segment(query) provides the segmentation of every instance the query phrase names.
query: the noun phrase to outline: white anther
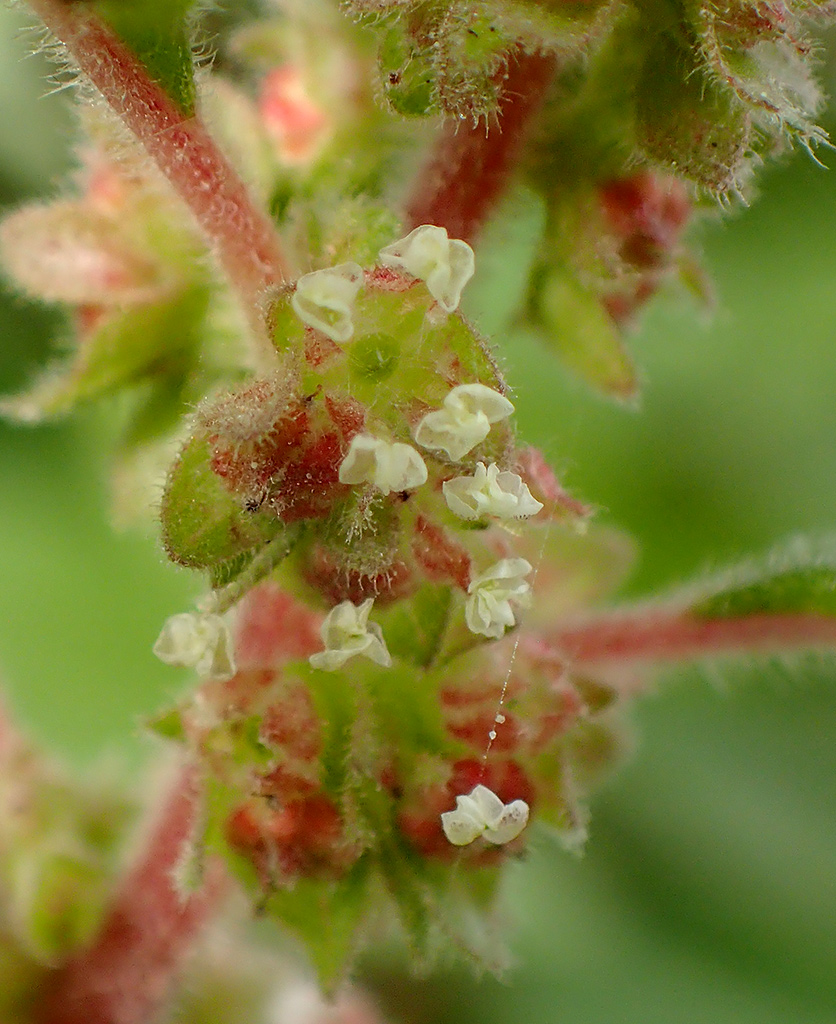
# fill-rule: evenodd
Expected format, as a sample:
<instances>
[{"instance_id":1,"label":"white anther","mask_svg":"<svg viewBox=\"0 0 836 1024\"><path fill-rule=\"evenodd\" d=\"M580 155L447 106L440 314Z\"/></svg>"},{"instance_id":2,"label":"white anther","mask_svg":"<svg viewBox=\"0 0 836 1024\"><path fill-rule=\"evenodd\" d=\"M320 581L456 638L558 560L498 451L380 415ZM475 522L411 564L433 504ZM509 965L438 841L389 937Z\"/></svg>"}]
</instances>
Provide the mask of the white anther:
<instances>
[{"instance_id":1,"label":"white anther","mask_svg":"<svg viewBox=\"0 0 836 1024\"><path fill-rule=\"evenodd\" d=\"M500 798L484 785L479 784L467 795L456 796L456 809L441 814L442 827L446 837L453 845L460 846L468 845L480 836L492 843L499 845L507 843L518 837L528 823L529 807L525 801L519 799L505 805Z\"/></svg>"},{"instance_id":2,"label":"white anther","mask_svg":"<svg viewBox=\"0 0 836 1024\"><path fill-rule=\"evenodd\" d=\"M319 632L326 650L311 655L308 662L315 668L334 672L353 656L361 655L384 667L391 666L391 657L386 647L380 626L367 620L373 604L373 598L369 598L357 607L350 601L345 601L333 608L323 622Z\"/></svg>"},{"instance_id":3,"label":"white anther","mask_svg":"<svg viewBox=\"0 0 836 1024\"><path fill-rule=\"evenodd\" d=\"M526 607L531 601L531 588L525 576L533 570L531 565L525 558L502 559L469 583L465 610L465 616L468 627L472 632L496 639L502 637L506 629L515 625L515 617L510 603Z\"/></svg>"},{"instance_id":4,"label":"white anther","mask_svg":"<svg viewBox=\"0 0 836 1024\"><path fill-rule=\"evenodd\" d=\"M517 474L507 471L500 472L499 468L494 462L487 466L479 462L472 477L458 477L443 483L443 492L448 506L453 513L467 520L475 520L485 516L493 516L501 519L526 518L535 514L544 506L532 496L528 487Z\"/></svg>"},{"instance_id":5,"label":"white anther","mask_svg":"<svg viewBox=\"0 0 836 1024\"><path fill-rule=\"evenodd\" d=\"M367 434L358 434L353 437L347 454L339 468L340 483L354 485L364 483L371 483L384 494L412 490L427 482L428 474L426 465L420 454L410 445L397 442L388 442Z\"/></svg>"},{"instance_id":6,"label":"white anther","mask_svg":"<svg viewBox=\"0 0 836 1024\"><path fill-rule=\"evenodd\" d=\"M385 266L402 269L425 283L431 295L446 312L453 312L457 308L463 288L474 274L475 264L473 251L467 243L458 239L449 239L445 228L427 224L416 228L403 238L379 251L380 259Z\"/></svg>"},{"instance_id":7,"label":"white anther","mask_svg":"<svg viewBox=\"0 0 836 1024\"><path fill-rule=\"evenodd\" d=\"M417 443L430 450L444 450L453 460L459 460L488 436L492 424L507 418L514 412L514 407L510 400L480 382L454 387L444 399L442 408L426 414L416 428L414 436Z\"/></svg>"},{"instance_id":8,"label":"white anther","mask_svg":"<svg viewBox=\"0 0 836 1024\"><path fill-rule=\"evenodd\" d=\"M211 680L221 681L232 678L236 673L232 641L225 621L217 613L187 613L175 614L166 621L159 636L154 645L153 652L164 663L175 666L193 668L199 675Z\"/></svg>"},{"instance_id":9,"label":"white anther","mask_svg":"<svg viewBox=\"0 0 836 1024\"><path fill-rule=\"evenodd\" d=\"M355 298L364 281L363 269L352 261L336 266L312 272L298 278L291 302L294 310L304 323L318 330L336 342L341 343L348 341L353 335L352 311Z\"/></svg>"}]
</instances>

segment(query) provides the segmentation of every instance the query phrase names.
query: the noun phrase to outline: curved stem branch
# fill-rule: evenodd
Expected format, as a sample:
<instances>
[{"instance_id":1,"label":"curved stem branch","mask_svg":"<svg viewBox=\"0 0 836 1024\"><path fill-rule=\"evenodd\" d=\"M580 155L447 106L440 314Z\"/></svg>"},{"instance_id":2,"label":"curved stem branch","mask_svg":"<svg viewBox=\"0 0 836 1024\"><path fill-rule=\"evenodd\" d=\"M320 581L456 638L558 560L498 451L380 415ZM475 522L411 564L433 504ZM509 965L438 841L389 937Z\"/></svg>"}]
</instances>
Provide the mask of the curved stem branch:
<instances>
[{"instance_id":1,"label":"curved stem branch","mask_svg":"<svg viewBox=\"0 0 836 1024\"><path fill-rule=\"evenodd\" d=\"M618 612L550 633L547 640L575 663L590 664L620 663L625 664L682 661L726 654L753 652L780 652L816 648L836 649L836 617L803 613L765 613L726 618L701 618L688 613L655 608Z\"/></svg>"},{"instance_id":2,"label":"curved stem branch","mask_svg":"<svg viewBox=\"0 0 836 1024\"><path fill-rule=\"evenodd\" d=\"M510 60L495 123L489 126L463 126L460 122L448 121L442 129L433 154L418 176L413 193L407 203L406 219L410 227L428 223L444 227L452 237L473 241L482 224L505 192L533 121L540 109L557 67L554 56L540 54L520 55Z\"/></svg>"},{"instance_id":3,"label":"curved stem branch","mask_svg":"<svg viewBox=\"0 0 836 1024\"><path fill-rule=\"evenodd\" d=\"M183 769L136 863L123 880L95 943L70 960L55 973L44 1001L35 1017L37 1024L144 1024L156 1018L171 996L172 987L195 938L225 892L225 876L218 863L208 864L202 888L185 896L178 891L174 878L186 845L191 839L199 812L201 792L195 768Z\"/></svg>"},{"instance_id":4,"label":"curved stem branch","mask_svg":"<svg viewBox=\"0 0 836 1024\"><path fill-rule=\"evenodd\" d=\"M266 215L254 205L244 184L198 117L186 117L164 90L150 78L142 64L118 38L84 4L65 0L29 0L29 5L62 44L83 73L99 91L129 130L133 133L192 212L207 237L246 310L252 327L263 336L265 328L262 305L265 290L290 276L275 228Z\"/></svg>"}]
</instances>

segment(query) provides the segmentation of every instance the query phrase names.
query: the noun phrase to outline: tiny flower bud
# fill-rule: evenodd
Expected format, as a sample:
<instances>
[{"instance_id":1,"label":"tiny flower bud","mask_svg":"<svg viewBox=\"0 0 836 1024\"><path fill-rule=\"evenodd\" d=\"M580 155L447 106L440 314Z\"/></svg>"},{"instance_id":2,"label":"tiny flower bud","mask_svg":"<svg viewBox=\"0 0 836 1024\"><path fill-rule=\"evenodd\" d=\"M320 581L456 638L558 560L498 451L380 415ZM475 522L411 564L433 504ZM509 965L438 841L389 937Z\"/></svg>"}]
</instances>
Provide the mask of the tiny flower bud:
<instances>
[{"instance_id":1,"label":"tiny flower bud","mask_svg":"<svg viewBox=\"0 0 836 1024\"><path fill-rule=\"evenodd\" d=\"M206 678L221 681L232 678L236 672L232 642L227 626L221 616L211 613L181 613L171 617L166 621L153 649L153 653L165 663L173 666L194 668L198 674Z\"/></svg>"},{"instance_id":2,"label":"tiny flower bud","mask_svg":"<svg viewBox=\"0 0 836 1024\"><path fill-rule=\"evenodd\" d=\"M352 337L354 328L351 317L355 298L364 281L363 270L357 263L347 262L337 266L320 270L304 275L298 279L291 301L294 310L304 323L320 331L335 342L344 343Z\"/></svg>"},{"instance_id":3,"label":"tiny flower bud","mask_svg":"<svg viewBox=\"0 0 836 1024\"><path fill-rule=\"evenodd\" d=\"M453 513L467 520L475 520L487 515L503 519L526 518L535 514L543 508L543 504L535 499L519 475L511 472L501 472L495 462L487 466L479 462L473 477L458 477L443 483L443 493L448 506Z\"/></svg>"},{"instance_id":4,"label":"tiny flower bud","mask_svg":"<svg viewBox=\"0 0 836 1024\"><path fill-rule=\"evenodd\" d=\"M309 661L312 667L328 671L335 671L353 656L362 655L384 667L391 666L391 658L385 644L380 626L374 623L368 623L368 617L375 599L369 598L357 607L351 601L345 601L333 608L323 622L320 631L325 650L310 656Z\"/></svg>"},{"instance_id":5,"label":"tiny flower bud","mask_svg":"<svg viewBox=\"0 0 836 1024\"><path fill-rule=\"evenodd\" d=\"M474 273L474 254L470 246L462 240L448 238L446 229L428 224L417 227L404 238L380 250L380 259L385 266L403 269L426 284L430 293L447 313L456 310L463 289Z\"/></svg>"},{"instance_id":6,"label":"tiny flower bud","mask_svg":"<svg viewBox=\"0 0 836 1024\"><path fill-rule=\"evenodd\" d=\"M371 483L384 494L411 490L424 484L428 477L427 467L419 453L409 445L401 443L391 443L367 434L358 434L353 437L348 452L339 469L339 481L344 484Z\"/></svg>"},{"instance_id":7,"label":"tiny flower bud","mask_svg":"<svg viewBox=\"0 0 836 1024\"><path fill-rule=\"evenodd\" d=\"M468 597L465 608L465 616L468 627L472 632L498 639L504 634L505 629L516 624L511 602L524 607L530 603L530 585L524 578L533 568L526 559L502 559L485 572L473 579L468 587Z\"/></svg>"},{"instance_id":8,"label":"tiny flower bud","mask_svg":"<svg viewBox=\"0 0 836 1024\"><path fill-rule=\"evenodd\" d=\"M442 828L447 838L453 845L460 846L468 845L480 836L492 843L499 845L507 843L518 837L528 823L529 805L523 800L516 800L506 805L494 792L480 783L467 795L461 795L456 797L456 809L441 814Z\"/></svg>"},{"instance_id":9,"label":"tiny flower bud","mask_svg":"<svg viewBox=\"0 0 836 1024\"><path fill-rule=\"evenodd\" d=\"M291 65L284 65L269 72L262 81L259 98L259 110L268 131L274 139L282 159L286 164L303 165L310 162L316 155L330 130L330 120L324 110L310 97L299 69Z\"/></svg>"},{"instance_id":10,"label":"tiny flower bud","mask_svg":"<svg viewBox=\"0 0 836 1024\"><path fill-rule=\"evenodd\" d=\"M430 450L444 450L452 459L459 460L488 436L492 424L508 417L514 410L513 404L497 392L480 383L456 386L445 397L442 408L426 414L419 423L414 434L417 443Z\"/></svg>"}]
</instances>

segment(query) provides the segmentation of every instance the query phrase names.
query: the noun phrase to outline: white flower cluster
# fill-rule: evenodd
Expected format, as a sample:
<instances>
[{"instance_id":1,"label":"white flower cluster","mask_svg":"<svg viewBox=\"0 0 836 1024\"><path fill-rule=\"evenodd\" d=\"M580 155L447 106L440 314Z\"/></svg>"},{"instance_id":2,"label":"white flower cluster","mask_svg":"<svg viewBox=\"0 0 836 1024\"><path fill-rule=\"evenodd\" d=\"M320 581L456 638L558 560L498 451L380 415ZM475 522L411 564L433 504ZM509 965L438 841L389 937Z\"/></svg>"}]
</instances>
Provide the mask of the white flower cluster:
<instances>
[{"instance_id":1,"label":"white flower cluster","mask_svg":"<svg viewBox=\"0 0 836 1024\"><path fill-rule=\"evenodd\" d=\"M453 513L466 520L476 520L485 516L490 516L505 520L528 518L543 509L543 504L535 499L519 475L508 471L501 472L495 462L488 465L479 462L472 477L463 476L444 482L442 488L447 505Z\"/></svg>"},{"instance_id":2,"label":"white flower cluster","mask_svg":"<svg viewBox=\"0 0 836 1024\"><path fill-rule=\"evenodd\" d=\"M347 454L340 466L338 475L341 483L351 485L370 483L384 494L412 490L427 482L428 474L426 465L420 454L412 446L402 443L393 443L365 434L357 434L352 440Z\"/></svg>"},{"instance_id":3,"label":"white flower cluster","mask_svg":"<svg viewBox=\"0 0 836 1024\"><path fill-rule=\"evenodd\" d=\"M511 603L525 608L531 603L531 586L525 578L532 570L531 564L523 558L502 559L480 575L472 579L468 587L468 596L465 607L465 617L468 628L475 633L496 639L502 638L506 628L514 627L516 621Z\"/></svg>"},{"instance_id":4,"label":"white flower cluster","mask_svg":"<svg viewBox=\"0 0 836 1024\"><path fill-rule=\"evenodd\" d=\"M453 312L458 306L463 289L474 274L475 264L473 249L465 242L458 239L449 239L447 231L442 227L426 224L415 228L408 235L380 251L381 262L386 266L404 270L425 283L429 292L446 313Z\"/></svg>"},{"instance_id":5,"label":"white flower cluster","mask_svg":"<svg viewBox=\"0 0 836 1024\"><path fill-rule=\"evenodd\" d=\"M417 443L428 450L441 450L457 462L487 437L493 424L509 417L514 411L514 406L508 399L480 382L455 387L445 397L441 408L427 413L417 425L414 436Z\"/></svg>"},{"instance_id":6,"label":"white flower cluster","mask_svg":"<svg viewBox=\"0 0 836 1024\"><path fill-rule=\"evenodd\" d=\"M380 258L383 265L400 269L425 282L431 295L446 312L453 312L458 306L462 290L473 275L475 267L473 250L465 241L448 238L445 228L422 224L403 238L381 250ZM364 272L357 263L348 262L309 273L298 278L291 300L292 307L302 321L340 344L350 340L354 332L352 317L355 299L364 282Z\"/></svg>"},{"instance_id":7,"label":"white flower cluster","mask_svg":"<svg viewBox=\"0 0 836 1024\"><path fill-rule=\"evenodd\" d=\"M496 845L508 843L519 836L528 822L529 805L520 798L506 805L492 790L479 783L468 795L457 796L455 809L441 814L442 829L450 843L457 846L468 845L480 837Z\"/></svg>"},{"instance_id":8,"label":"white flower cluster","mask_svg":"<svg viewBox=\"0 0 836 1024\"><path fill-rule=\"evenodd\" d=\"M340 668L351 658L361 655L384 667L391 667L391 657L386 647L380 626L367 620L374 602L370 597L358 606L347 600L333 608L322 623L320 634L326 650L310 655L309 661L312 667L328 671L334 671Z\"/></svg>"},{"instance_id":9,"label":"white flower cluster","mask_svg":"<svg viewBox=\"0 0 836 1024\"><path fill-rule=\"evenodd\" d=\"M337 343L347 342L353 335L354 328L352 318L354 300L364 281L364 273L361 267L352 261L337 266L312 272L299 278L291 299L292 308L304 323L318 330Z\"/></svg>"},{"instance_id":10,"label":"white flower cluster","mask_svg":"<svg viewBox=\"0 0 836 1024\"><path fill-rule=\"evenodd\" d=\"M232 678L236 672L231 638L226 623L219 615L211 613L189 613L175 614L167 620L153 648L153 653L167 665L192 668L201 676L209 680L222 681Z\"/></svg>"}]
</instances>

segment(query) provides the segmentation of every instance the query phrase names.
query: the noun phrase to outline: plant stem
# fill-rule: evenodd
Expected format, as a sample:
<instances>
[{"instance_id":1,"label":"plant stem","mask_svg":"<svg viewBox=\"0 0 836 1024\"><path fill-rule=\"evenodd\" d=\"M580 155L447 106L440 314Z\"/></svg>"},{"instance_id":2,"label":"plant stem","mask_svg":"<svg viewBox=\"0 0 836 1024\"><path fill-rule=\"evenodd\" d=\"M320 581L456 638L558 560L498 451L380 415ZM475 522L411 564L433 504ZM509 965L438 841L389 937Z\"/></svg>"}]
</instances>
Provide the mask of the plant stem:
<instances>
[{"instance_id":1,"label":"plant stem","mask_svg":"<svg viewBox=\"0 0 836 1024\"><path fill-rule=\"evenodd\" d=\"M30 6L63 45L84 75L93 83L116 114L140 142L197 219L244 306L252 328L259 335L266 337L263 303L266 290L291 276L275 229L268 217L254 205L244 184L197 116L187 117L161 87L151 79L143 65L86 4L64 0L29 0Z\"/></svg>"},{"instance_id":2,"label":"plant stem","mask_svg":"<svg viewBox=\"0 0 836 1024\"><path fill-rule=\"evenodd\" d=\"M186 845L191 839L199 811L201 794L196 770L191 766L182 771L139 858L122 882L95 942L57 970L35 1017L37 1024L145 1024L156 1019L170 997L172 986L195 938L225 890L225 875L216 861L208 864L201 889L185 895L179 891L174 878Z\"/></svg>"},{"instance_id":3,"label":"plant stem","mask_svg":"<svg viewBox=\"0 0 836 1024\"><path fill-rule=\"evenodd\" d=\"M407 202L406 219L411 228L426 223L445 227L452 237L473 241L484 221L503 195L516 165L532 123L542 105L546 91L555 73L556 61L553 56L540 54L519 54L510 59L495 122L488 126L463 126L459 121L448 121L442 129L433 154L418 176L412 196Z\"/></svg>"},{"instance_id":4,"label":"plant stem","mask_svg":"<svg viewBox=\"0 0 836 1024\"><path fill-rule=\"evenodd\" d=\"M548 639L559 651L576 663L588 664L619 663L623 664L680 661L727 654L750 652L779 652L815 648L836 648L836 617L803 613L764 613L728 618L701 618L685 612L654 609L638 609L614 614L550 633Z\"/></svg>"}]
</instances>

